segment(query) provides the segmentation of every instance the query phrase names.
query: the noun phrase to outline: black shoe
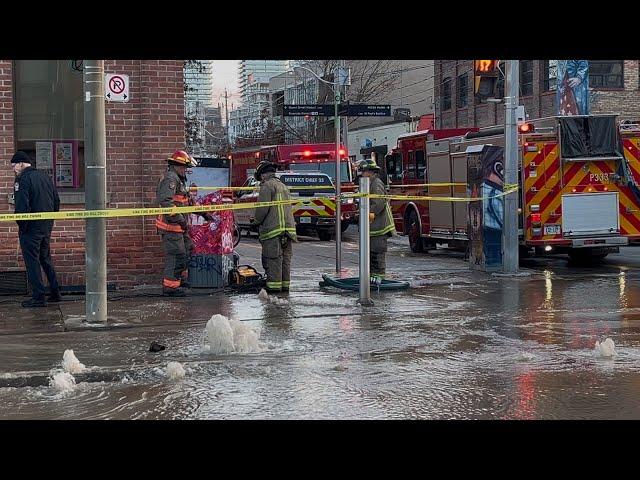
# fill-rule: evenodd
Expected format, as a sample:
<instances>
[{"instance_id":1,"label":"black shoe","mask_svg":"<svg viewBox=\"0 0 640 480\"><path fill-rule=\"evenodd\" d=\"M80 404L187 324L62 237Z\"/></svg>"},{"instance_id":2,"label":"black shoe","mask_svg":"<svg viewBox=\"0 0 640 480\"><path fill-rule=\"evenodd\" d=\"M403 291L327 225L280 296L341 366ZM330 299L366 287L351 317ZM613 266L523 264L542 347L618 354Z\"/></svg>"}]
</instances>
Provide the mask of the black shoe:
<instances>
[{"instance_id":1,"label":"black shoe","mask_svg":"<svg viewBox=\"0 0 640 480\"><path fill-rule=\"evenodd\" d=\"M49 295L47 299L47 302L52 303L58 303L63 301L61 296L59 293L54 295Z\"/></svg>"},{"instance_id":2,"label":"black shoe","mask_svg":"<svg viewBox=\"0 0 640 480\"><path fill-rule=\"evenodd\" d=\"M21 302L21 306L25 308L46 307L47 303L43 300L30 299L28 300Z\"/></svg>"},{"instance_id":3,"label":"black shoe","mask_svg":"<svg viewBox=\"0 0 640 480\"><path fill-rule=\"evenodd\" d=\"M183 281L185 280L181 281L181 288L191 288L191 284L187 281Z\"/></svg>"},{"instance_id":4,"label":"black shoe","mask_svg":"<svg viewBox=\"0 0 640 480\"><path fill-rule=\"evenodd\" d=\"M175 288L177 289L164 289L163 292L163 296L172 297L185 297L186 293L181 289L179 288Z\"/></svg>"}]
</instances>

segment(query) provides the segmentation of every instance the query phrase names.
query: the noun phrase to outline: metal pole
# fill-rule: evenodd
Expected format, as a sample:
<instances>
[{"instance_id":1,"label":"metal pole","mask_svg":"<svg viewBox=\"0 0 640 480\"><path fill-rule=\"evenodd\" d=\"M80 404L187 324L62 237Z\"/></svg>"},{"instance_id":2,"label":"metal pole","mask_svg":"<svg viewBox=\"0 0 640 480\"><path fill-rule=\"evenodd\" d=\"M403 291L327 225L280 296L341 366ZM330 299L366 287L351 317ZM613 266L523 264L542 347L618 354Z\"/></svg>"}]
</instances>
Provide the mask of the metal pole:
<instances>
[{"instance_id":1,"label":"metal pole","mask_svg":"<svg viewBox=\"0 0 640 480\"><path fill-rule=\"evenodd\" d=\"M370 182L369 177L360 177L359 188L359 192L365 195L359 198L360 205L359 212L359 255L359 289L360 297L358 302L363 305L373 305L370 293L370 238L369 234L370 230L369 217L370 208L368 195L370 191Z\"/></svg>"},{"instance_id":2,"label":"metal pole","mask_svg":"<svg viewBox=\"0 0 640 480\"><path fill-rule=\"evenodd\" d=\"M226 127L226 136L227 146L228 148L230 144L229 131L229 121L228 100L228 96L226 88L225 89L225 107Z\"/></svg>"},{"instance_id":3,"label":"metal pole","mask_svg":"<svg viewBox=\"0 0 640 480\"><path fill-rule=\"evenodd\" d=\"M106 208L106 142L105 121L104 60L85 60L83 77L85 101L84 112L84 133L86 210L100 210ZM106 218L87 218L86 223L86 259L85 263L86 291L85 303L86 307L86 321L91 322L105 322L107 318L106 247Z\"/></svg>"},{"instance_id":4,"label":"metal pole","mask_svg":"<svg viewBox=\"0 0 640 480\"><path fill-rule=\"evenodd\" d=\"M519 102L519 60L508 60L506 76L505 129L505 168L504 181L505 185L514 185L518 183L518 164L519 160L518 141L518 135L516 121L516 109ZM503 273L518 273L519 253L517 198L517 194L509 194L504 197L503 246Z\"/></svg>"},{"instance_id":5,"label":"metal pole","mask_svg":"<svg viewBox=\"0 0 640 480\"><path fill-rule=\"evenodd\" d=\"M336 83L334 92L335 106L335 133L336 149L335 153L336 161L336 178L335 182L336 200L336 217L335 222L336 230L335 234L336 244L336 274L341 274L341 191L341 160L339 151L340 149L340 124L339 107L340 97L339 88ZM337 76L337 68L336 70L336 78Z\"/></svg>"}]
</instances>

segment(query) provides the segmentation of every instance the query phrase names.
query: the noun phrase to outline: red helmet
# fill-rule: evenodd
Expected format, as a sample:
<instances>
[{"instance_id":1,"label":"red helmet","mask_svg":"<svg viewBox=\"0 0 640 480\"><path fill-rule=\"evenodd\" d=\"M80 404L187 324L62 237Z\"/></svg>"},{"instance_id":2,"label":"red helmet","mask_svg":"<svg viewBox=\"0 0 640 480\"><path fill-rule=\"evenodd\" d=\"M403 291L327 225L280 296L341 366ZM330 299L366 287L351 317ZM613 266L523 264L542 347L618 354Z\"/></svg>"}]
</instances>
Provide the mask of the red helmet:
<instances>
[{"instance_id":1,"label":"red helmet","mask_svg":"<svg viewBox=\"0 0 640 480\"><path fill-rule=\"evenodd\" d=\"M197 166L197 161L186 152L182 150L176 150L171 156L166 159L171 164L176 165L185 166L189 168Z\"/></svg>"}]
</instances>

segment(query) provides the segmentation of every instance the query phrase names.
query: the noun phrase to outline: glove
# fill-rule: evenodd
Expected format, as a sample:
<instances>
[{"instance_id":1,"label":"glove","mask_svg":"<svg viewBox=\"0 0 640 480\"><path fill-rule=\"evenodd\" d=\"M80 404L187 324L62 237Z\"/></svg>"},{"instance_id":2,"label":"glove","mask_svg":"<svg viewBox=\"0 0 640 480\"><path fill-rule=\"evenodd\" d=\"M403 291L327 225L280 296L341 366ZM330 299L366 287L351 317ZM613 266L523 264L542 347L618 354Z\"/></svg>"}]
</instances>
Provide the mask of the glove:
<instances>
[{"instance_id":1,"label":"glove","mask_svg":"<svg viewBox=\"0 0 640 480\"><path fill-rule=\"evenodd\" d=\"M375 218L375 214L373 213L369 213L369 221L372 222L373 222Z\"/></svg>"}]
</instances>

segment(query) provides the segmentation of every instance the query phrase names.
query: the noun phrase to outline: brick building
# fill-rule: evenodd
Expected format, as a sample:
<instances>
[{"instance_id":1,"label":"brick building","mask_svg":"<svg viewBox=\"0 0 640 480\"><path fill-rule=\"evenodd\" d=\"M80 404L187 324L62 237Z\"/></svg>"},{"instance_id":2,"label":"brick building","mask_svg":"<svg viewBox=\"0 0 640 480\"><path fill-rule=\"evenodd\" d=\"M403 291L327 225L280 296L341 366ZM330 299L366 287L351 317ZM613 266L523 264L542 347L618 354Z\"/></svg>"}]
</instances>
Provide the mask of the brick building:
<instances>
[{"instance_id":1,"label":"brick building","mask_svg":"<svg viewBox=\"0 0 640 480\"><path fill-rule=\"evenodd\" d=\"M498 104L479 99L474 94L473 60L437 60L434 65L436 106L436 124L438 128L450 128L472 126L484 127L504 123L505 104ZM639 60L590 60L589 71L589 81L591 105L591 113L619 113L621 119L640 119L640 83ZM525 106L526 113L531 119L556 115L556 74L555 61L543 60L521 60L520 65L520 104ZM502 96L505 84L501 80L498 84L498 97Z\"/></svg>"},{"instance_id":2,"label":"brick building","mask_svg":"<svg viewBox=\"0 0 640 480\"><path fill-rule=\"evenodd\" d=\"M26 150L39 170L51 168L50 173L56 177L63 210L84 210L84 145L82 75L82 61L66 60L20 61L0 60L0 211L12 212L14 177L10 160L16 149ZM165 158L177 148L184 148L184 89L182 60L107 60L104 73L119 73L128 75L130 80L130 101L126 103L106 103L107 208L154 207L157 181L166 167ZM128 288L134 285L160 283L163 251L151 216L107 219L108 283L120 288ZM62 286L84 285L85 245L85 220L56 221L52 236L52 255ZM0 223L0 272L24 270L15 222Z\"/></svg>"}]
</instances>

